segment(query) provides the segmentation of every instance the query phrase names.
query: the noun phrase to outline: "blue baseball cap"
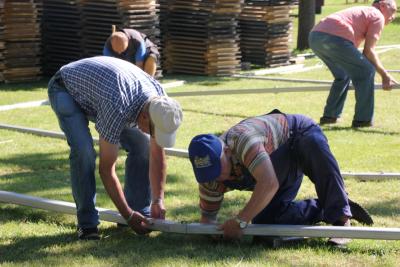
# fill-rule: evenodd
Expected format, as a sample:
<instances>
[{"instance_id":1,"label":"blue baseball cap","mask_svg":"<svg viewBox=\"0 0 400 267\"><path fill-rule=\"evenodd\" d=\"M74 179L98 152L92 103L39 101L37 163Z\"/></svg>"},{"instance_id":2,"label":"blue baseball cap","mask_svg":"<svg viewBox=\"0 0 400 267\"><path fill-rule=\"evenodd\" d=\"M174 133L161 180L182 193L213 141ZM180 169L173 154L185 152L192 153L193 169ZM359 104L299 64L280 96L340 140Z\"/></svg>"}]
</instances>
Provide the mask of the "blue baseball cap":
<instances>
[{"instance_id":1,"label":"blue baseball cap","mask_svg":"<svg viewBox=\"0 0 400 267\"><path fill-rule=\"evenodd\" d=\"M204 134L195 136L191 141L188 150L190 159L196 179L198 183L202 183L209 182L214 180L220 175L221 171L221 166L222 144L221 140L217 136L210 134Z\"/></svg>"}]
</instances>

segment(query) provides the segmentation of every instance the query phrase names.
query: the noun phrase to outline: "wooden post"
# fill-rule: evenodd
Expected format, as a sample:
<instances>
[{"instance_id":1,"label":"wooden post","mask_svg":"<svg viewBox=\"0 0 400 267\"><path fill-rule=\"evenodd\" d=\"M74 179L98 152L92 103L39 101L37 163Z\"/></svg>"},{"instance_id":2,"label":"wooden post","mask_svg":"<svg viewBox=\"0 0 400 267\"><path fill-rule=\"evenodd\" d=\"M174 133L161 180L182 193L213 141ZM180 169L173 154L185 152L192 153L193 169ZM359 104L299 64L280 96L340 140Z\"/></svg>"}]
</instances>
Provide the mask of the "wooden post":
<instances>
[{"instance_id":1,"label":"wooden post","mask_svg":"<svg viewBox=\"0 0 400 267\"><path fill-rule=\"evenodd\" d=\"M299 11L298 20L299 24L298 28L297 49L302 50L309 48L308 39L309 34L315 23L315 0L300 0L299 5Z\"/></svg>"}]
</instances>

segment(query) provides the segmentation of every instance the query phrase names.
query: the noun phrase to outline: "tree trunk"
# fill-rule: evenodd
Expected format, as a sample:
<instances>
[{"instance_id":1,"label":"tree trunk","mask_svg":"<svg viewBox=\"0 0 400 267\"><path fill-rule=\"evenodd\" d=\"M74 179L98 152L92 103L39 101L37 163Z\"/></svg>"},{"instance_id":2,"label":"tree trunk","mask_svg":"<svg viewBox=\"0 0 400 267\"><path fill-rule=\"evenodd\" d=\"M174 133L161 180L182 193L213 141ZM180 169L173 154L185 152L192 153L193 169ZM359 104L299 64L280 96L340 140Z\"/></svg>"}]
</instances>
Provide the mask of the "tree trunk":
<instances>
[{"instance_id":1,"label":"tree trunk","mask_svg":"<svg viewBox=\"0 0 400 267\"><path fill-rule=\"evenodd\" d=\"M309 48L308 40L308 36L315 23L315 0L300 0L299 3L298 27L297 49L302 50Z\"/></svg>"}]
</instances>

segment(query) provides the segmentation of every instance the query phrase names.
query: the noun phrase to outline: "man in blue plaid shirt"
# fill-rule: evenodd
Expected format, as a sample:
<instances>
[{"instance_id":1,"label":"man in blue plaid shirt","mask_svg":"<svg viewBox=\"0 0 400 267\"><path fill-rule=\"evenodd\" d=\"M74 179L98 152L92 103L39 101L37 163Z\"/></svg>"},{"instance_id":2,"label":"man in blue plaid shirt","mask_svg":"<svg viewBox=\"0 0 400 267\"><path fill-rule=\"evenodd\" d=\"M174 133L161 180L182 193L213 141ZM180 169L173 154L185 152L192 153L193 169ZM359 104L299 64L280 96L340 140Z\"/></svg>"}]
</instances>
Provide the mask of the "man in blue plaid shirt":
<instances>
[{"instance_id":1,"label":"man in blue plaid shirt","mask_svg":"<svg viewBox=\"0 0 400 267\"><path fill-rule=\"evenodd\" d=\"M93 147L93 139L88 126L90 121L95 122L95 128L99 134L99 171L104 187L120 213L126 219L128 224L136 233L143 234L148 232L146 226L149 222L146 217L165 218L165 210L163 202L166 177L166 161L164 147L172 147L175 142L176 132L182 121L182 111L179 103L168 97L163 89L157 81L129 62L110 57L99 56L76 61L63 66L49 82L48 92L51 105L58 118L60 127L65 133L70 149L70 165L72 192L77 207L78 233L79 239L99 239L98 228L99 216L95 206L96 185L95 180L96 153ZM115 170L120 145L128 152L125 167L125 184L123 190Z\"/></svg>"}]
</instances>

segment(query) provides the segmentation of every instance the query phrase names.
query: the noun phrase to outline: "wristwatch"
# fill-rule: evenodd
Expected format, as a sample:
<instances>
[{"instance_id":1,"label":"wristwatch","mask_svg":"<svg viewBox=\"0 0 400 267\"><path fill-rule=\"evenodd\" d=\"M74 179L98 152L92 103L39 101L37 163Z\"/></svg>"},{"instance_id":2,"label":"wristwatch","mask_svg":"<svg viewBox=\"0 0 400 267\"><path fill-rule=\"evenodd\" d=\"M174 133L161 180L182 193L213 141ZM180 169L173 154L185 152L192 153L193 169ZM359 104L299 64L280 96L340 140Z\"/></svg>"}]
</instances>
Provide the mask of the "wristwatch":
<instances>
[{"instance_id":1,"label":"wristwatch","mask_svg":"<svg viewBox=\"0 0 400 267\"><path fill-rule=\"evenodd\" d=\"M235 217L235 221L239 224L240 229L244 229L248 226L248 222L245 221L240 219L239 217Z\"/></svg>"}]
</instances>

